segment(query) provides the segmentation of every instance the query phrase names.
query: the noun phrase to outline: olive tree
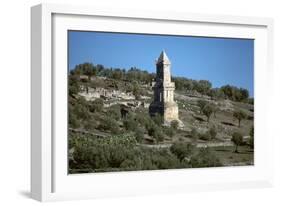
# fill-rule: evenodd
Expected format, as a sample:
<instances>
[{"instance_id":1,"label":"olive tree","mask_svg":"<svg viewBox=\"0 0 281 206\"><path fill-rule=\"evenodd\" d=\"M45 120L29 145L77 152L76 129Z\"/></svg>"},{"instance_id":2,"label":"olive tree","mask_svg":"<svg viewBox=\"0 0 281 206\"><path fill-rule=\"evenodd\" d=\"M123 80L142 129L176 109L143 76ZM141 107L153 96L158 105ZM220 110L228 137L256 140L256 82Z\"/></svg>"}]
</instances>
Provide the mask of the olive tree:
<instances>
[{"instance_id":1,"label":"olive tree","mask_svg":"<svg viewBox=\"0 0 281 206\"><path fill-rule=\"evenodd\" d=\"M92 63L84 63L82 66L82 68L84 72L84 74L88 76L88 80L91 80L91 78L94 74L95 75L94 67Z\"/></svg>"},{"instance_id":2,"label":"olive tree","mask_svg":"<svg viewBox=\"0 0 281 206\"><path fill-rule=\"evenodd\" d=\"M247 116L246 113L241 110L237 110L239 111L234 111L233 116L235 118L238 120L238 127L240 127L240 124L243 119L246 119Z\"/></svg>"},{"instance_id":3,"label":"olive tree","mask_svg":"<svg viewBox=\"0 0 281 206\"><path fill-rule=\"evenodd\" d=\"M197 104L200 110L200 113L202 113L204 108L207 104L208 102L204 100L199 100L198 99Z\"/></svg>"},{"instance_id":4,"label":"olive tree","mask_svg":"<svg viewBox=\"0 0 281 206\"><path fill-rule=\"evenodd\" d=\"M209 123L209 121L210 117L213 112L214 111L212 106L208 104L206 105L205 106L202 111L203 113L207 118L207 122Z\"/></svg>"},{"instance_id":5,"label":"olive tree","mask_svg":"<svg viewBox=\"0 0 281 206\"><path fill-rule=\"evenodd\" d=\"M252 148L253 150L254 146L254 126L252 126L249 134L250 134L249 144L250 148Z\"/></svg>"},{"instance_id":6,"label":"olive tree","mask_svg":"<svg viewBox=\"0 0 281 206\"><path fill-rule=\"evenodd\" d=\"M233 152L238 153L238 146L242 144L243 142L243 138L242 134L238 132L234 132L232 135L232 139L230 140L235 144L236 148L235 146L235 151Z\"/></svg>"}]
</instances>

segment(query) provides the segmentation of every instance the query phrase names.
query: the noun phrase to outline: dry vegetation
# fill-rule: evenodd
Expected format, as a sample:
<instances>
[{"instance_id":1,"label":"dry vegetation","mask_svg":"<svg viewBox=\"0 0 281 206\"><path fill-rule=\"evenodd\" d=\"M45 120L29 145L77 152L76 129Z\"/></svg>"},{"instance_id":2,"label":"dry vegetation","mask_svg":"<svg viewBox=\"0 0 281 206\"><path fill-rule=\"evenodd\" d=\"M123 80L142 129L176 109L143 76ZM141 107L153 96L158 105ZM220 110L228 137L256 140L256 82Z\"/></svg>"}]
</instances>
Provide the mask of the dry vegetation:
<instances>
[{"instance_id":1,"label":"dry vegetation","mask_svg":"<svg viewBox=\"0 0 281 206\"><path fill-rule=\"evenodd\" d=\"M175 98L179 107L179 118L184 124L184 128L179 128L176 122L169 127L163 126L161 115L151 118L148 113L148 106L151 101L152 93L151 83L155 75L134 68L128 71L117 69L107 69L99 65L83 64L76 67L69 75L69 159L70 173L113 171L162 169L177 168L206 167L240 165L253 165L253 124L254 112L253 99L248 98L244 89L233 87L227 85L219 89L213 88L208 81L198 81L181 78L174 78L176 85ZM238 132L241 139L232 137ZM238 151L234 152L237 146Z\"/></svg>"}]
</instances>

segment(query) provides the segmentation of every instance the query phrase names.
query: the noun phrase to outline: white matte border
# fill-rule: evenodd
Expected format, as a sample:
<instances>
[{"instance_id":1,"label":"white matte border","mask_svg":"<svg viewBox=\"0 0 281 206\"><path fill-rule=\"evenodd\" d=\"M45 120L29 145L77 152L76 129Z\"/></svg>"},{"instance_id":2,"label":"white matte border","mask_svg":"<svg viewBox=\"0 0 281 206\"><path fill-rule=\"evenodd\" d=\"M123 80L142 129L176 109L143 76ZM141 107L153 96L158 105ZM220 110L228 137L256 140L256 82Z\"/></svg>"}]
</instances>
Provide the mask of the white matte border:
<instances>
[{"instance_id":1,"label":"white matte border","mask_svg":"<svg viewBox=\"0 0 281 206\"><path fill-rule=\"evenodd\" d=\"M41 196L34 198L43 200L66 199L74 199L111 196L173 192L198 191L217 189L238 188L269 185L272 178L272 137L269 132L267 121L268 114L266 109L269 105L267 91L263 85L270 85L271 76L269 74L270 65L268 65L271 42L269 28L271 22L267 19L232 17L172 14L168 16L177 21L164 21L164 15L141 12L137 13L120 11L116 12L85 8L44 5L42 11L43 19L47 20L47 25L41 25L44 30L50 32L49 28L52 17L53 43L52 56L48 55L51 43L49 34L45 34L47 38L42 38L42 50L46 55L41 57L47 65L42 64L41 70L46 69L47 77L51 76L50 64L52 58L53 80L41 82L46 90L42 90L42 95L52 91L53 101L53 108L48 95L42 105L42 112L52 109L54 116L52 117L53 123L46 119L49 114L43 113L42 120L45 124L53 127L53 149L50 144L52 138L48 133L42 136L42 141L48 142L48 145L39 144L42 148L42 174L42 187ZM66 141L67 123L66 119L67 105L67 83L67 29L79 30L110 31L141 33L147 33L204 36L255 38L255 166L243 167L167 170L159 171L122 172L113 173L78 175L67 175L67 158ZM103 16L134 16L139 18L132 18L100 17L97 13ZM86 14L89 16L79 16L70 14ZM53 153L53 164L49 164ZM61 15L57 13L66 14L71 15Z\"/></svg>"}]
</instances>

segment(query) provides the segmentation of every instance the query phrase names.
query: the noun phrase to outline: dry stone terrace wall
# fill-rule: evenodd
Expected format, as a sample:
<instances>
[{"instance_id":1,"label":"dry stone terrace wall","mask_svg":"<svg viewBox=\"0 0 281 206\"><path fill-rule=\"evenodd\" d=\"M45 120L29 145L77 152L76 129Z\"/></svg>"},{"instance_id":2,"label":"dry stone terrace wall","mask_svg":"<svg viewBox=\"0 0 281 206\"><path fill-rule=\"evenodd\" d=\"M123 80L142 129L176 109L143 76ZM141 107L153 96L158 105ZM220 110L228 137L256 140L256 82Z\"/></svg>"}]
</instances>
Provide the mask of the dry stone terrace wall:
<instances>
[{"instance_id":1,"label":"dry stone terrace wall","mask_svg":"<svg viewBox=\"0 0 281 206\"><path fill-rule=\"evenodd\" d=\"M104 107L109 107L118 104L122 104L133 108L137 108L142 105L145 109L149 107L149 103L147 103L143 100L148 100L151 98L147 96L140 96L140 100L136 100L134 95L130 92L126 93L118 90L114 90L112 89L110 90L102 88L88 88L88 93L85 89L81 92L77 94L83 97L88 101L93 101L97 99L104 99Z\"/></svg>"},{"instance_id":2,"label":"dry stone terrace wall","mask_svg":"<svg viewBox=\"0 0 281 206\"><path fill-rule=\"evenodd\" d=\"M131 92L127 93L117 90L110 89L112 90L110 90L102 88L88 88L88 93L84 88L83 91L78 94L82 96L88 101L92 101L99 98L112 99L134 100L135 98L133 94Z\"/></svg>"}]
</instances>

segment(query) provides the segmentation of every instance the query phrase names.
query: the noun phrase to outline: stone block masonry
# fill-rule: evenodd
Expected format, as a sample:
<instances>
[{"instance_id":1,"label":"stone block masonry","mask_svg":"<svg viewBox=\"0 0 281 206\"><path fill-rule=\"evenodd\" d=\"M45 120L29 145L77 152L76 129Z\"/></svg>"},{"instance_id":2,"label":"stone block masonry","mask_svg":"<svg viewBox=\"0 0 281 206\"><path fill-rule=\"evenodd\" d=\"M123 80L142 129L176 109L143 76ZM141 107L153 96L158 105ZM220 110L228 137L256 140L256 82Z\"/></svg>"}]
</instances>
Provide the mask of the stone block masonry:
<instances>
[{"instance_id":1,"label":"stone block masonry","mask_svg":"<svg viewBox=\"0 0 281 206\"><path fill-rule=\"evenodd\" d=\"M163 116L164 124L169 125L174 120L178 121L180 126L182 127L183 123L179 120L177 103L174 101L174 97L175 83L171 81L171 63L165 51L162 51L156 63L156 79L155 83L153 87L154 94L153 101L150 105L149 108L149 112L151 116L155 116L157 113Z\"/></svg>"}]
</instances>

